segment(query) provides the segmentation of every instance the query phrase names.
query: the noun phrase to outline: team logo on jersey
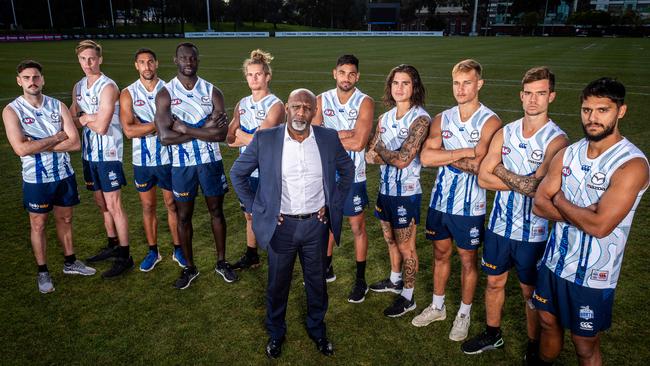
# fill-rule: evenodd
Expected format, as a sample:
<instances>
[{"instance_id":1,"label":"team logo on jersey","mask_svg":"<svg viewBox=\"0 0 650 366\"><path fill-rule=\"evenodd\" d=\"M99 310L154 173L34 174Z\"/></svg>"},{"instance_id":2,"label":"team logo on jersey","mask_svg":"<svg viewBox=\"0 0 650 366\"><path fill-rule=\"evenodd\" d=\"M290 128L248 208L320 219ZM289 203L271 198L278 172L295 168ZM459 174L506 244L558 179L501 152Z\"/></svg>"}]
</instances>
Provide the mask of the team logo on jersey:
<instances>
[{"instance_id":1,"label":"team logo on jersey","mask_svg":"<svg viewBox=\"0 0 650 366\"><path fill-rule=\"evenodd\" d=\"M539 150L534 150L531 154L531 159L536 162L541 162L543 157L543 151L538 149Z\"/></svg>"},{"instance_id":2,"label":"team logo on jersey","mask_svg":"<svg viewBox=\"0 0 650 366\"><path fill-rule=\"evenodd\" d=\"M604 173L600 172L598 172L591 176L591 182L596 185L603 185L605 182L606 177Z\"/></svg>"},{"instance_id":3,"label":"team logo on jersey","mask_svg":"<svg viewBox=\"0 0 650 366\"><path fill-rule=\"evenodd\" d=\"M239 114L240 116L245 114L246 112L246 110L244 109L239 109Z\"/></svg>"},{"instance_id":4,"label":"team logo on jersey","mask_svg":"<svg viewBox=\"0 0 650 366\"><path fill-rule=\"evenodd\" d=\"M596 270L595 269L591 271L590 278L591 280L600 281L607 281L609 276L609 271L606 271Z\"/></svg>"},{"instance_id":5,"label":"team logo on jersey","mask_svg":"<svg viewBox=\"0 0 650 366\"><path fill-rule=\"evenodd\" d=\"M406 128L401 128L398 133L398 137L401 138L406 138L408 134L408 129Z\"/></svg>"},{"instance_id":6,"label":"team logo on jersey","mask_svg":"<svg viewBox=\"0 0 650 366\"><path fill-rule=\"evenodd\" d=\"M193 98L193 94L189 93L185 95L189 98Z\"/></svg>"},{"instance_id":7,"label":"team logo on jersey","mask_svg":"<svg viewBox=\"0 0 650 366\"><path fill-rule=\"evenodd\" d=\"M40 112L36 112L35 114L37 117L41 117L44 115Z\"/></svg>"},{"instance_id":8,"label":"team logo on jersey","mask_svg":"<svg viewBox=\"0 0 650 366\"><path fill-rule=\"evenodd\" d=\"M510 148L506 146L502 146L502 155L506 155L510 154L511 150Z\"/></svg>"},{"instance_id":9,"label":"team logo on jersey","mask_svg":"<svg viewBox=\"0 0 650 366\"><path fill-rule=\"evenodd\" d=\"M519 143L518 147L524 149L528 146L527 145L526 143Z\"/></svg>"},{"instance_id":10,"label":"team logo on jersey","mask_svg":"<svg viewBox=\"0 0 650 366\"><path fill-rule=\"evenodd\" d=\"M181 99L177 98L175 98L171 100L171 105L180 105L182 103Z\"/></svg>"},{"instance_id":11,"label":"team logo on jersey","mask_svg":"<svg viewBox=\"0 0 650 366\"><path fill-rule=\"evenodd\" d=\"M544 236L546 233L546 227L544 226L534 226L531 231L533 236Z\"/></svg>"},{"instance_id":12,"label":"team logo on jersey","mask_svg":"<svg viewBox=\"0 0 650 366\"><path fill-rule=\"evenodd\" d=\"M95 96L94 95L91 99L91 104L93 105L97 105L98 103L98 98Z\"/></svg>"},{"instance_id":13,"label":"team logo on jersey","mask_svg":"<svg viewBox=\"0 0 650 366\"><path fill-rule=\"evenodd\" d=\"M380 133L385 133L386 132L386 128L382 126L380 129Z\"/></svg>"},{"instance_id":14,"label":"team logo on jersey","mask_svg":"<svg viewBox=\"0 0 650 366\"><path fill-rule=\"evenodd\" d=\"M475 142L479 140L480 134L478 130L473 130L470 134L470 139L471 142Z\"/></svg>"},{"instance_id":15,"label":"team logo on jersey","mask_svg":"<svg viewBox=\"0 0 650 366\"><path fill-rule=\"evenodd\" d=\"M55 123L60 121L60 117L59 113L55 112L53 112L50 117L51 117L53 123L54 121Z\"/></svg>"},{"instance_id":16,"label":"team logo on jersey","mask_svg":"<svg viewBox=\"0 0 650 366\"><path fill-rule=\"evenodd\" d=\"M588 320L594 319L594 311L590 309L591 308L587 305L588 306L580 306L579 311L579 316L581 319Z\"/></svg>"},{"instance_id":17,"label":"team logo on jersey","mask_svg":"<svg viewBox=\"0 0 650 366\"><path fill-rule=\"evenodd\" d=\"M354 118L356 118L358 115L358 111L355 109L351 109L348 113L349 117Z\"/></svg>"},{"instance_id":18,"label":"team logo on jersey","mask_svg":"<svg viewBox=\"0 0 650 366\"><path fill-rule=\"evenodd\" d=\"M407 210L403 207L405 206L398 206L397 211L398 216L406 216L407 214Z\"/></svg>"},{"instance_id":19,"label":"team logo on jersey","mask_svg":"<svg viewBox=\"0 0 650 366\"><path fill-rule=\"evenodd\" d=\"M479 231L478 227L474 226L469 230L469 234L471 238L478 238L480 233L480 229Z\"/></svg>"},{"instance_id":20,"label":"team logo on jersey","mask_svg":"<svg viewBox=\"0 0 650 366\"><path fill-rule=\"evenodd\" d=\"M572 172L570 167L568 166L564 166L562 169L562 175L566 177L571 175Z\"/></svg>"},{"instance_id":21,"label":"team logo on jersey","mask_svg":"<svg viewBox=\"0 0 650 366\"><path fill-rule=\"evenodd\" d=\"M27 117L23 118L23 123L26 124L33 124L35 121L35 119L31 117Z\"/></svg>"},{"instance_id":22,"label":"team logo on jersey","mask_svg":"<svg viewBox=\"0 0 650 366\"><path fill-rule=\"evenodd\" d=\"M452 137L453 137L453 133L451 131L447 130L443 130L441 134L443 138L448 139Z\"/></svg>"},{"instance_id":23,"label":"team logo on jersey","mask_svg":"<svg viewBox=\"0 0 650 366\"><path fill-rule=\"evenodd\" d=\"M474 206L474 214L479 215L485 213L486 207L486 202L482 201L483 202L477 202Z\"/></svg>"},{"instance_id":24,"label":"team logo on jersey","mask_svg":"<svg viewBox=\"0 0 650 366\"><path fill-rule=\"evenodd\" d=\"M149 95L148 97L147 95L147 99L152 100L156 99L155 98L153 95Z\"/></svg>"},{"instance_id":25,"label":"team logo on jersey","mask_svg":"<svg viewBox=\"0 0 650 366\"><path fill-rule=\"evenodd\" d=\"M83 100L82 99L82 96L79 94L76 95L76 100L79 101Z\"/></svg>"},{"instance_id":26,"label":"team logo on jersey","mask_svg":"<svg viewBox=\"0 0 650 366\"><path fill-rule=\"evenodd\" d=\"M589 172L591 168L591 166L589 165L582 165L581 168L582 171Z\"/></svg>"},{"instance_id":27,"label":"team logo on jersey","mask_svg":"<svg viewBox=\"0 0 650 366\"><path fill-rule=\"evenodd\" d=\"M258 118L264 118L266 114L267 113L263 110L258 110L256 115L257 115Z\"/></svg>"},{"instance_id":28,"label":"team logo on jersey","mask_svg":"<svg viewBox=\"0 0 650 366\"><path fill-rule=\"evenodd\" d=\"M134 102L134 105L140 107L140 106L144 106L145 105L145 101L140 99L139 99Z\"/></svg>"},{"instance_id":29,"label":"team logo on jersey","mask_svg":"<svg viewBox=\"0 0 650 366\"><path fill-rule=\"evenodd\" d=\"M335 115L335 111L331 109L325 109L323 113L325 114L323 115L330 117Z\"/></svg>"},{"instance_id":30,"label":"team logo on jersey","mask_svg":"<svg viewBox=\"0 0 650 366\"><path fill-rule=\"evenodd\" d=\"M208 96L202 96L201 98L201 102L204 103L210 103L211 101L210 97Z\"/></svg>"}]
</instances>

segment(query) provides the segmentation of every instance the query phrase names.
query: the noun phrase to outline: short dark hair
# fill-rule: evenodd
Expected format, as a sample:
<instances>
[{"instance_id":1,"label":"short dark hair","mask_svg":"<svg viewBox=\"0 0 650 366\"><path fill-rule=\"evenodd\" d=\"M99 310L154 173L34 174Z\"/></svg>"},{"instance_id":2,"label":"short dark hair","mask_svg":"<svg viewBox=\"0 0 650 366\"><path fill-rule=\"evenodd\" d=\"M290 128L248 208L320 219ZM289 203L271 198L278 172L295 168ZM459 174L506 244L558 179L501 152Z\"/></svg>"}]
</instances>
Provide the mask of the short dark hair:
<instances>
[{"instance_id":1,"label":"short dark hair","mask_svg":"<svg viewBox=\"0 0 650 366\"><path fill-rule=\"evenodd\" d=\"M622 83L615 79L607 77L603 77L589 83L582 91L580 97L580 101L583 102L589 97L596 96L594 97L608 98L617 104L618 108L619 107L625 104L625 97L626 91L625 87Z\"/></svg>"},{"instance_id":2,"label":"short dark hair","mask_svg":"<svg viewBox=\"0 0 650 366\"><path fill-rule=\"evenodd\" d=\"M411 105L423 107L425 106L425 101L426 91L416 68L407 64L401 64L392 69L386 79L383 98L382 97L383 102L386 107L392 107L396 106L396 102L392 96L391 91L391 87L395 74L399 72L405 73L409 75L411 79L413 87L413 93L410 99Z\"/></svg>"},{"instance_id":3,"label":"short dark hair","mask_svg":"<svg viewBox=\"0 0 650 366\"><path fill-rule=\"evenodd\" d=\"M188 42L184 42L179 44L178 45L176 48L175 55L177 55L178 51L180 48L185 47L192 48L195 52L198 57L199 52L197 46L192 43Z\"/></svg>"},{"instance_id":4,"label":"short dark hair","mask_svg":"<svg viewBox=\"0 0 650 366\"><path fill-rule=\"evenodd\" d=\"M32 60L23 60L17 65L16 70L17 74L19 74L26 69L30 68L34 68L38 70L41 74L43 68L41 64L36 61Z\"/></svg>"},{"instance_id":5,"label":"short dark hair","mask_svg":"<svg viewBox=\"0 0 650 366\"><path fill-rule=\"evenodd\" d=\"M349 64L354 65L357 69L358 71L359 65L359 61L357 57L351 54L346 54L339 57L336 64L336 67L343 65Z\"/></svg>"},{"instance_id":6,"label":"short dark hair","mask_svg":"<svg viewBox=\"0 0 650 366\"><path fill-rule=\"evenodd\" d=\"M522 89L525 84L531 83L537 81L544 80L548 80L550 92L554 92L555 82L555 76L553 72L549 68L545 66L541 66L532 68L527 71L522 79L521 86L522 84Z\"/></svg>"},{"instance_id":7,"label":"short dark hair","mask_svg":"<svg viewBox=\"0 0 650 366\"><path fill-rule=\"evenodd\" d=\"M137 60L138 56L141 54L147 53L151 55L155 61L156 59L157 61L157 57L154 51L148 48L141 48L137 50L134 56L134 60Z\"/></svg>"}]
</instances>

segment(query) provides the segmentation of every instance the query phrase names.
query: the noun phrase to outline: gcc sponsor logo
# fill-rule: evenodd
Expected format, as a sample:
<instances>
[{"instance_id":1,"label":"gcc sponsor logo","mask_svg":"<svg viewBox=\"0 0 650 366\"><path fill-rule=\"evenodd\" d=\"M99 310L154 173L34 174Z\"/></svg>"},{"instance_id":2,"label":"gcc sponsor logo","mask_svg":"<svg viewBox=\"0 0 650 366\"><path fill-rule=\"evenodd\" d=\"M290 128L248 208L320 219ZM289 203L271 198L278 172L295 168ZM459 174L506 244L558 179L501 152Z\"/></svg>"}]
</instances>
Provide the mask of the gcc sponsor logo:
<instances>
[{"instance_id":1,"label":"gcc sponsor logo","mask_svg":"<svg viewBox=\"0 0 650 366\"><path fill-rule=\"evenodd\" d=\"M331 109L325 109L323 113L325 114L323 115L330 117L335 115L335 111Z\"/></svg>"},{"instance_id":2,"label":"gcc sponsor logo","mask_svg":"<svg viewBox=\"0 0 650 366\"><path fill-rule=\"evenodd\" d=\"M453 133L451 131L447 130L443 130L441 134L443 138L448 139L452 137L453 137Z\"/></svg>"},{"instance_id":3,"label":"gcc sponsor logo","mask_svg":"<svg viewBox=\"0 0 650 366\"><path fill-rule=\"evenodd\" d=\"M526 143L519 143L518 147L524 149L528 146L527 145Z\"/></svg>"},{"instance_id":4,"label":"gcc sponsor logo","mask_svg":"<svg viewBox=\"0 0 650 366\"><path fill-rule=\"evenodd\" d=\"M580 329L590 331L594 330L593 329L593 323L591 322L584 321L579 323L580 325Z\"/></svg>"},{"instance_id":5,"label":"gcc sponsor logo","mask_svg":"<svg viewBox=\"0 0 650 366\"><path fill-rule=\"evenodd\" d=\"M505 146L503 146L502 149L502 155L507 155L511 153L511 149L509 147Z\"/></svg>"},{"instance_id":6,"label":"gcc sponsor logo","mask_svg":"<svg viewBox=\"0 0 650 366\"><path fill-rule=\"evenodd\" d=\"M568 166L564 166L562 169L562 175L566 177L571 175L572 172L570 167Z\"/></svg>"},{"instance_id":7,"label":"gcc sponsor logo","mask_svg":"<svg viewBox=\"0 0 650 366\"><path fill-rule=\"evenodd\" d=\"M27 117L23 118L23 123L26 124L33 124L35 121L35 119L31 117Z\"/></svg>"},{"instance_id":8,"label":"gcc sponsor logo","mask_svg":"<svg viewBox=\"0 0 650 366\"><path fill-rule=\"evenodd\" d=\"M175 98L171 100L171 105L179 105L183 102L178 98Z\"/></svg>"},{"instance_id":9,"label":"gcc sponsor logo","mask_svg":"<svg viewBox=\"0 0 650 366\"><path fill-rule=\"evenodd\" d=\"M186 98L193 98L193 94L189 93L185 95L188 97Z\"/></svg>"},{"instance_id":10,"label":"gcc sponsor logo","mask_svg":"<svg viewBox=\"0 0 650 366\"><path fill-rule=\"evenodd\" d=\"M136 106L143 106L145 105L145 101L140 99L139 99L134 102L135 107Z\"/></svg>"}]
</instances>

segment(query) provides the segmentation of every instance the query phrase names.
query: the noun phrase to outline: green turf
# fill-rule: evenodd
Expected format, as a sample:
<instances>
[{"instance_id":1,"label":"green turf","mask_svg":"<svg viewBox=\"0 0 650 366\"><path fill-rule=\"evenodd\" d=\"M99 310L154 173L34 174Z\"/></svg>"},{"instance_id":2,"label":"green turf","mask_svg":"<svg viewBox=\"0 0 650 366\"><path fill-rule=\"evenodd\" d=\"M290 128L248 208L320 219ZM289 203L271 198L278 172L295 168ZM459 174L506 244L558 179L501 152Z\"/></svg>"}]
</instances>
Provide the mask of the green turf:
<instances>
[{"instance_id":1,"label":"green turf","mask_svg":"<svg viewBox=\"0 0 650 366\"><path fill-rule=\"evenodd\" d=\"M4 138L0 138L0 186L2 242L0 280L3 289L0 301L0 364L153 364L257 364L267 362L262 351L267 339L263 324L266 267L241 273L241 281L228 285L213 273L214 251L205 206L198 203L194 220L194 248L201 275L187 291L172 290L171 285L180 272L171 260L170 237L165 224L160 226L160 247L165 260L151 273L134 272L116 281L62 275L62 259L52 224L49 230L49 263L57 291L45 296L36 291L34 260L30 250L28 217L21 205L20 163ZM617 77L627 85L629 110L621 126L622 132L643 150L649 152L650 136L648 126L650 86L650 41L645 39L537 38L372 38L306 39L251 39L195 40L201 52L200 75L223 89L229 109L248 92L239 67L251 49L260 47L275 54L273 91L284 100L293 88L306 87L318 93L334 86L330 71L340 53L352 52L361 59L361 89L380 102L386 73L396 64L411 63L419 69L427 89L427 109L432 115L452 105L450 70L454 63L465 58L477 58L486 70L481 100L508 122L520 117L519 82L526 68L548 64L557 74L557 99L551 107L551 117L568 132L572 142L580 138L578 93L587 82L604 75ZM289 364L451 364L518 365L525 346L524 312L519 289L514 276L508 285L503 325L506 349L472 357L461 354L458 344L447 339L452 319L416 330L409 320L431 302L431 244L425 240L421 227L418 233L420 267L415 295L419 308L401 319L387 319L381 313L391 300L390 295L370 293L363 304L353 305L346 301L355 274L350 230L345 227L342 246L335 251L334 264L338 280L329 286L330 305L327 317L328 331L337 351L331 360L320 356L304 331L305 297L298 270L294 276L287 317L289 328L281 362ZM602 348L606 364L640 364L650 358L648 316L645 309L650 280L648 261L650 250L643 238L650 221L647 196L638 208L616 296L613 328L602 336ZM45 93L69 103L72 86L82 75L70 42L0 44L0 104L5 105L20 92L14 81L14 67L23 58L33 58L45 64ZM103 70L123 88L137 78L131 56L138 47L147 46L159 53L161 77L168 80L176 73L171 56L179 40L104 41L105 55ZM102 222L89 192L80 189L82 202L75 211L74 232L78 256L87 257L105 241ZM367 218L370 245L367 278L370 282L385 277L389 270L388 256L377 219ZM232 190L226 197L225 209L228 225L227 256L232 262L244 251L244 221ZM133 256L139 263L146 251L138 198L131 183L124 190L124 204L128 212ZM459 305L459 261L455 254L446 299L452 318ZM473 310L472 335L482 330L485 319L483 301L485 277L481 275ZM423 170L423 202L427 202L436 170ZM573 348L568 337L558 364L576 364ZM370 200L376 198L378 175L376 166L368 171ZM125 143L125 172L131 182L131 143ZM225 166L229 169L237 153L223 146ZM72 155L76 172L81 173L79 152ZM386 109L378 101L375 116ZM160 203L159 218L165 211ZM99 271L109 265L98 264Z\"/></svg>"}]
</instances>

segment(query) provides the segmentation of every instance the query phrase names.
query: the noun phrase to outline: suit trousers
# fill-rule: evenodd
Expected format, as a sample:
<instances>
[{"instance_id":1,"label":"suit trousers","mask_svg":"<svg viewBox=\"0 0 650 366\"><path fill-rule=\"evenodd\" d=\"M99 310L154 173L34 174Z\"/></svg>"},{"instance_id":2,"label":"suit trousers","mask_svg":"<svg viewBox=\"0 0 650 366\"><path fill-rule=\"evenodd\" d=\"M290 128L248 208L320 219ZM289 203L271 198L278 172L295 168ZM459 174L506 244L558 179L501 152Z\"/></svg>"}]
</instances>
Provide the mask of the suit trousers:
<instances>
[{"instance_id":1,"label":"suit trousers","mask_svg":"<svg viewBox=\"0 0 650 366\"><path fill-rule=\"evenodd\" d=\"M285 319L289 292L296 255L298 255L302 268L307 300L307 309L306 326L309 336L314 339L326 337L326 329L324 320L328 305L328 297L326 285L326 261L329 232L329 223L323 223L315 216L302 220L285 217L283 223L277 226L268 248L268 275L266 327L271 338L280 339L286 334L286 323Z\"/></svg>"}]
</instances>

